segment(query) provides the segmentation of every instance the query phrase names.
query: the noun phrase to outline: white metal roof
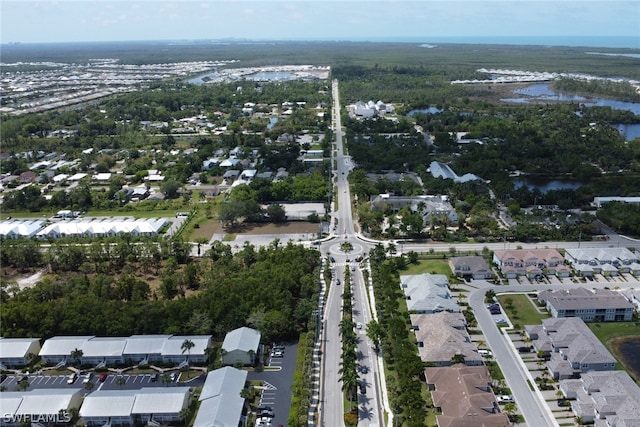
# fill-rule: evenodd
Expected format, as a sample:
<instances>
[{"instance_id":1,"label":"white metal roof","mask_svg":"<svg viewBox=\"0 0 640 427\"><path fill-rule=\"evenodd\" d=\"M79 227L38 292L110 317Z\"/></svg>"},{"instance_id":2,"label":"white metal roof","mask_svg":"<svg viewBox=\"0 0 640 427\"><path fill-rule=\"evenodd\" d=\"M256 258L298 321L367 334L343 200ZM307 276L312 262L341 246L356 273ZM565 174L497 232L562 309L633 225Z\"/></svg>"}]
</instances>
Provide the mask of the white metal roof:
<instances>
[{"instance_id":1,"label":"white metal roof","mask_svg":"<svg viewBox=\"0 0 640 427\"><path fill-rule=\"evenodd\" d=\"M247 371L241 370L228 366L214 370L208 373L199 400L203 400L226 393L225 394L239 395L245 384L247 377Z\"/></svg>"},{"instance_id":2,"label":"white metal roof","mask_svg":"<svg viewBox=\"0 0 640 427\"><path fill-rule=\"evenodd\" d=\"M216 396L201 402L193 427L234 427L238 426L241 420L244 401L245 400L238 395L223 394L225 395Z\"/></svg>"},{"instance_id":3,"label":"white metal roof","mask_svg":"<svg viewBox=\"0 0 640 427\"><path fill-rule=\"evenodd\" d=\"M79 235L101 235L130 233L135 234L157 234L167 221L167 218L149 218L151 219L122 220L106 219L94 220L96 219L89 220L83 219L61 222L57 222L49 225L36 234L40 237L45 237L53 235L66 235L70 236Z\"/></svg>"},{"instance_id":4,"label":"white metal roof","mask_svg":"<svg viewBox=\"0 0 640 427\"><path fill-rule=\"evenodd\" d=\"M24 393L22 392L18 392L4 391L0 400L0 413L3 415L10 415L15 414L19 407L22 401Z\"/></svg>"},{"instance_id":5,"label":"white metal roof","mask_svg":"<svg viewBox=\"0 0 640 427\"><path fill-rule=\"evenodd\" d=\"M128 417L131 415L137 390L100 390L92 393L85 397L79 412L80 417Z\"/></svg>"},{"instance_id":6,"label":"white metal roof","mask_svg":"<svg viewBox=\"0 0 640 427\"><path fill-rule=\"evenodd\" d=\"M162 355L185 355L189 354L196 355L202 355L205 353L205 349L210 345L211 335L199 335L197 336L173 336L166 340L163 347ZM185 340L193 341L194 347L187 351L181 348Z\"/></svg>"},{"instance_id":7,"label":"white metal roof","mask_svg":"<svg viewBox=\"0 0 640 427\"><path fill-rule=\"evenodd\" d=\"M80 389L37 389L23 394L23 399L16 413L19 414L57 414L62 410L66 410L70 408L74 400L78 400L81 393Z\"/></svg>"},{"instance_id":8,"label":"white metal roof","mask_svg":"<svg viewBox=\"0 0 640 427\"><path fill-rule=\"evenodd\" d=\"M37 349L38 351L40 349L39 340L38 338L0 338L0 358L16 358L25 357L29 352L31 347L34 342L38 342Z\"/></svg>"},{"instance_id":9,"label":"white metal roof","mask_svg":"<svg viewBox=\"0 0 640 427\"><path fill-rule=\"evenodd\" d=\"M235 350L241 350L247 352L251 350L257 352L259 345L261 336L260 332L254 329L246 327L242 327L227 333L223 342L222 348L228 352Z\"/></svg>"},{"instance_id":10,"label":"white metal roof","mask_svg":"<svg viewBox=\"0 0 640 427\"><path fill-rule=\"evenodd\" d=\"M134 335L126 339L126 343L122 354L128 355L151 354L161 354L166 340L172 336L168 335Z\"/></svg>"},{"instance_id":11,"label":"white metal roof","mask_svg":"<svg viewBox=\"0 0 640 427\"><path fill-rule=\"evenodd\" d=\"M39 220L6 220L4 221L0 221L0 237L30 237L36 234L41 229L45 226L45 221Z\"/></svg>"},{"instance_id":12,"label":"white metal roof","mask_svg":"<svg viewBox=\"0 0 640 427\"><path fill-rule=\"evenodd\" d=\"M120 337L109 338L101 337L94 337L84 343L82 347L83 357L94 357L117 356L122 356L126 342L126 338Z\"/></svg>"},{"instance_id":13,"label":"white metal roof","mask_svg":"<svg viewBox=\"0 0 640 427\"><path fill-rule=\"evenodd\" d=\"M189 395L189 387L152 387L140 389L136 394L135 401L132 410L132 414L147 414L151 413L156 414L173 414L178 413L188 405Z\"/></svg>"},{"instance_id":14,"label":"white metal roof","mask_svg":"<svg viewBox=\"0 0 640 427\"><path fill-rule=\"evenodd\" d=\"M60 355L69 356L74 349L82 349L83 345L90 339L95 337L91 336L57 336L47 339L44 343L40 352L40 356L56 356Z\"/></svg>"}]
</instances>

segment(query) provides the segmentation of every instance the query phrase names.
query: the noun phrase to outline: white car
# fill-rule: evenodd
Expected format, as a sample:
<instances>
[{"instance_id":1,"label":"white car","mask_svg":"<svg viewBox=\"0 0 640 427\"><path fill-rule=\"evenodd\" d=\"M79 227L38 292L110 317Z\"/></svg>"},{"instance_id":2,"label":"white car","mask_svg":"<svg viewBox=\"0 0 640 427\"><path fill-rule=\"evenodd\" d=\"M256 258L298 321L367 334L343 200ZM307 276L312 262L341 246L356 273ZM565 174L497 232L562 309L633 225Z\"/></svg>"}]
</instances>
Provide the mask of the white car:
<instances>
[{"instance_id":1,"label":"white car","mask_svg":"<svg viewBox=\"0 0 640 427\"><path fill-rule=\"evenodd\" d=\"M72 384L76 381L77 377L77 374L74 373L69 375L67 380L67 384Z\"/></svg>"},{"instance_id":2,"label":"white car","mask_svg":"<svg viewBox=\"0 0 640 427\"><path fill-rule=\"evenodd\" d=\"M500 396L496 396L496 401L497 399L498 403L513 403L514 401L513 397L510 395L498 395Z\"/></svg>"}]
</instances>

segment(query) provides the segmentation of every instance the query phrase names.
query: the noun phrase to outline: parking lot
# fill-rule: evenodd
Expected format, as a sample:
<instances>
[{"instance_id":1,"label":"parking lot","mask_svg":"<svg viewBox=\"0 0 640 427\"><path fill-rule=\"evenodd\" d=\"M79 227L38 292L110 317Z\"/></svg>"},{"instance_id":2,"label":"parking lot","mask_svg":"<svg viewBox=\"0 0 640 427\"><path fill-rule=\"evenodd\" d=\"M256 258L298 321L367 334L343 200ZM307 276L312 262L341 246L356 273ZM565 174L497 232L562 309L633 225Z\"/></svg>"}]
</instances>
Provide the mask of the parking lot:
<instances>
[{"instance_id":1,"label":"parking lot","mask_svg":"<svg viewBox=\"0 0 640 427\"><path fill-rule=\"evenodd\" d=\"M293 344L283 344L283 349L282 354L274 353L274 356L269 355L266 369L260 372L254 371L248 373L248 381L262 381L264 387L261 394L260 405L269 407L273 409L274 416L271 420L271 426L286 425L291 405L292 386L297 352L297 343Z\"/></svg>"},{"instance_id":2,"label":"parking lot","mask_svg":"<svg viewBox=\"0 0 640 427\"><path fill-rule=\"evenodd\" d=\"M184 372L178 380L167 383L162 383L162 377L160 374L155 381L152 373L140 374L125 374L119 375L110 372L104 382L99 381L100 372L92 376L90 380L93 384L93 390L112 390L116 389L131 390L140 389L144 387L171 386L181 385L196 386L203 385L205 377L202 375L195 376L193 373L189 379ZM26 375L29 386L26 390L40 389L69 388L84 389L83 376L78 376L72 384L68 384L69 374L65 375ZM10 375L1 384L6 390L12 391L17 389L19 376ZM122 377L122 381L117 379Z\"/></svg>"}]
</instances>

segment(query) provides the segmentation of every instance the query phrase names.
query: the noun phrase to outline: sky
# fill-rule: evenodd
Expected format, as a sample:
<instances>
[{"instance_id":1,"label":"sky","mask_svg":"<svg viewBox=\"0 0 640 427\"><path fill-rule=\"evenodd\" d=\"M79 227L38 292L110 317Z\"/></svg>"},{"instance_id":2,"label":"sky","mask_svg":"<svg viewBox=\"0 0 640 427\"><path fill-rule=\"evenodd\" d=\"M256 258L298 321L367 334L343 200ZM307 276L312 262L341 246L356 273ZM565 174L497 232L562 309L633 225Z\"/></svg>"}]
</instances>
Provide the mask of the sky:
<instances>
[{"instance_id":1,"label":"sky","mask_svg":"<svg viewBox=\"0 0 640 427\"><path fill-rule=\"evenodd\" d=\"M232 38L258 40L377 40L387 38L423 38L426 42L431 38L454 37L579 36L587 37L616 36L636 37L640 48L640 0L416 0L412 1L394 0L172 0L0 0L0 42L7 43L156 40L201 40Z\"/></svg>"}]
</instances>

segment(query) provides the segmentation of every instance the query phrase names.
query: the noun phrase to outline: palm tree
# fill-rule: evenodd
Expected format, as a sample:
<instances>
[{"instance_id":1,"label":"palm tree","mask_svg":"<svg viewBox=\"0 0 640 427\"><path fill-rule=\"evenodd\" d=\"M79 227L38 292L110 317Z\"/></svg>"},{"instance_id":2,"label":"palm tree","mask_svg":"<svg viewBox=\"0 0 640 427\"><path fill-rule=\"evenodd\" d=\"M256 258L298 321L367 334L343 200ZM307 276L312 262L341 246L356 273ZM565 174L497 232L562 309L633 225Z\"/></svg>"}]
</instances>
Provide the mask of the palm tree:
<instances>
[{"instance_id":1,"label":"palm tree","mask_svg":"<svg viewBox=\"0 0 640 427\"><path fill-rule=\"evenodd\" d=\"M193 341L189 339L185 339L182 344L181 347L182 353L183 355L186 350L188 354L187 361L188 361L190 357L190 351L195 345Z\"/></svg>"},{"instance_id":2,"label":"palm tree","mask_svg":"<svg viewBox=\"0 0 640 427\"><path fill-rule=\"evenodd\" d=\"M70 355L73 360L78 364L83 355L83 351L81 349L75 348L75 349L71 351Z\"/></svg>"},{"instance_id":3,"label":"palm tree","mask_svg":"<svg viewBox=\"0 0 640 427\"><path fill-rule=\"evenodd\" d=\"M171 383L171 376L167 373L166 372L162 374L161 379L162 383L166 385L164 386L168 386L169 383Z\"/></svg>"},{"instance_id":4,"label":"palm tree","mask_svg":"<svg viewBox=\"0 0 640 427\"><path fill-rule=\"evenodd\" d=\"M352 408L352 402L353 396L357 390L358 381L358 377L357 372L353 369L346 369L342 371L341 379L342 383L341 390L347 393L349 399L350 405L350 411Z\"/></svg>"},{"instance_id":5,"label":"palm tree","mask_svg":"<svg viewBox=\"0 0 640 427\"><path fill-rule=\"evenodd\" d=\"M122 387L126 382L125 378L121 375L116 378L116 383L122 390Z\"/></svg>"},{"instance_id":6,"label":"palm tree","mask_svg":"<svg viewBox=\"0 0 640 427\"><path fill-rule=\"evenodd\" d=\"M93 389L95 385L93 382L89 381L90 382L85 383L84 387L87 392L90 393Z\"/></svg>"},{"instance_id":7,"label":"palm tree","mask_svg":"<svg viewBox=\"0 0 640 427\"><path fill-rule=\"evenodd\" d=\"M181 409L179 413L180 418L184 421L184 424L187 425L187 419L188 419L190 415L190 411L188 407L184 407L186 408Z\"/></svg>"},{"instance_id":8,"label":"palm tree","mask_svg":"<svg viewBox=\"0 0 640 427\"><path fill-rule=\"evenodd\" d=\"M188 339L185 339L182 344L181 346L182 352L183 355L186 350L188 354L187 360L187 364L188 364L190 356L190 351L195 345L192 340ZM188 379L190 374L189 369L187 365L187 377Z\"/></svg>"}]
</instances>

